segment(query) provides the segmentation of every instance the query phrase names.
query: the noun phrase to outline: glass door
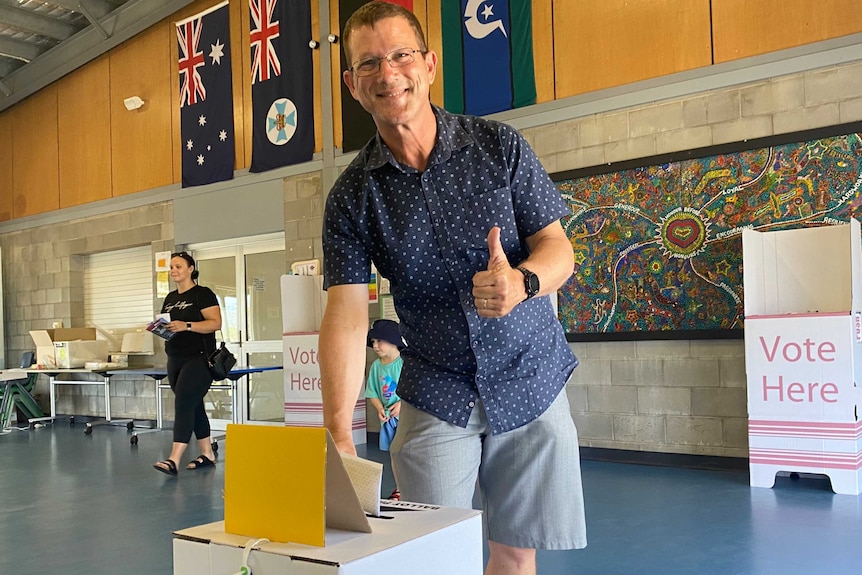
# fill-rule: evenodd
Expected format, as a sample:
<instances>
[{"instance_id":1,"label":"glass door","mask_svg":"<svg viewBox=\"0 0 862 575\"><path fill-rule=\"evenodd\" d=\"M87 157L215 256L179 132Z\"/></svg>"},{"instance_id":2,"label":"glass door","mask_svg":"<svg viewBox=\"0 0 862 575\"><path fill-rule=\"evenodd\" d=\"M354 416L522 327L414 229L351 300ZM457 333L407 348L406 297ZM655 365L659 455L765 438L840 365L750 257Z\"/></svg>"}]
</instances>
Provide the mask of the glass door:
<instances>
[{"instance_id":1,"label":"glass door","mask_svg":"<svg viewBox=\"0 0 862 575\"><path fill-rule=\"evenodd\" d=\"M218 342L224 341L237 358L239 367L265 367L282 365L282 333L280 279L286 269L283 233L224 242L187 246L197 261L200 274L199 283L213 290L220 302L222 314L222 331L216 334ZM230 389L217 389L229 386L230 382L217 382L205 398L205 404L213 429L223 430L229 422L283 424L284 395L282 370L274 370L245 376L238 381L236 397Z\"/></svg>"}]
</instances>

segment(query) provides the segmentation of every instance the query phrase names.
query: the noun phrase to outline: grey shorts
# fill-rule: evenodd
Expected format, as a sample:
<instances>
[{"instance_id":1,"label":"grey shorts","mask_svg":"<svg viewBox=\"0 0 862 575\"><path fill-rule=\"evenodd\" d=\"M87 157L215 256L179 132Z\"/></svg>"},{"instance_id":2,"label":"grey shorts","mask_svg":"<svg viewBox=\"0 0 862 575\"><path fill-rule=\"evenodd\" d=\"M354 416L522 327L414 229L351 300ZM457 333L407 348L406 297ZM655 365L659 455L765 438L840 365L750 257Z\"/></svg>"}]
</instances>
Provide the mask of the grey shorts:
<instances>
[{"instance_id":1,"label":"grey shorts","mask_svg":"<svg viewBox=\"0 0 862 575\"><path fill-rule=\"evenodd\" d=\"M399 424L391 449L393 470L403 500L472 509L477 480L488 540L510 546L537 549L578 549L586 546L586 531L577 434L570 412L564 390L545 413L526 426L495 436L491 435L484 409L477 403L465 430L402 402Z\"/></svg>"}]
</instances>

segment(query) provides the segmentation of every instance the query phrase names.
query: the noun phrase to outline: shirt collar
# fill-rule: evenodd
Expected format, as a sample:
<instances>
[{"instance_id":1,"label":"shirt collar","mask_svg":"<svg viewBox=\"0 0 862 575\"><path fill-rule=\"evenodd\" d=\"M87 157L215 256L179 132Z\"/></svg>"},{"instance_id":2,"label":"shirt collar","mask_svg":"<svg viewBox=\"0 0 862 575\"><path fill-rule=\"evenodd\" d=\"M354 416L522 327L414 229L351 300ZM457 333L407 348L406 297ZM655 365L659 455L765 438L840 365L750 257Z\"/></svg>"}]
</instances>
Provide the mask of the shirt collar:
<instances>
[{"instance_id":1,"label":"shirt collar","mask_svg":"<svg viewBox=\"0 0 862 575\"><path fill-rule=\"evenodd\" d=\"M429 159L428 166L444 162L449 159L453 151L466 147L474 142L473 138L464 128L458 120L457 116L448 112L443 109L432 104L432 108L436 117L437 129L436 143ZM365 168L367 170L375 170L386 164L390 164L403 172L407 170L397 161L390 149L381 138L378 131L373 140L369 142L368 157Z\"/></svg>"}]
</instances>

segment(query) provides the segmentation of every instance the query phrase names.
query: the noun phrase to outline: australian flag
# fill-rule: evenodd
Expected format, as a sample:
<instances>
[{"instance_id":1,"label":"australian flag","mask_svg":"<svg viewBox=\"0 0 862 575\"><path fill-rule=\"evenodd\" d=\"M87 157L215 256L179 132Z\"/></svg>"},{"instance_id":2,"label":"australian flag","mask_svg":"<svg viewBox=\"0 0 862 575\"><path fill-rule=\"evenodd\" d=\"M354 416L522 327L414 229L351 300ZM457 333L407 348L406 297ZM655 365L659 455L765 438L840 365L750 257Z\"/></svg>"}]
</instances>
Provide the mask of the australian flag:
<instances>
[{"instance_id":1,"label":"australian flag","mask_svg":"<svg viewBox=\"0 0 862 575\"><path fill-rule=\"evenodd\" d=\"M260 172L283 166L311 160L314 152L314 110L312 49L308 46L311 39L311 12L309 0L249 0L252 98L252 149L251 172Z\"/></svg>"},{"instance_id":2,"label":"australian flag","mask_svg":"<svg viewBox=\"0 0 862 575\"><path fill-rule=\"evenodd\" d=\"M229 25L229 7L226 1L176 24L179 52L180 105L182 148L182 186L187 187L233 179L235 152Z\"/></svg>"}]
</instances>

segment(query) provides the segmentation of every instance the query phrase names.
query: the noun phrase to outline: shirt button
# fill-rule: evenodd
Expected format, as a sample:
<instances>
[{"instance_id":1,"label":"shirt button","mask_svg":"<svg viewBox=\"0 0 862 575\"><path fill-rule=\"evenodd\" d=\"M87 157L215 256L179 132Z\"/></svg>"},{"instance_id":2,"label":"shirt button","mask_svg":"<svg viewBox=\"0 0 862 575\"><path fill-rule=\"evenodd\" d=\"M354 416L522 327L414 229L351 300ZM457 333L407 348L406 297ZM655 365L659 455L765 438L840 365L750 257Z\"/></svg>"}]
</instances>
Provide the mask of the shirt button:
<instances>
[{"instance_id":1,"label":"shirt button","mask_svg":"<svg viewBox=\"0 0 862 575\"><path fill-rule=\"evenodd\" d=\"M474 401L470 401L468 404L468 407L473 408L475 406L475 402Z\"/></svg>"}]
</instances>

